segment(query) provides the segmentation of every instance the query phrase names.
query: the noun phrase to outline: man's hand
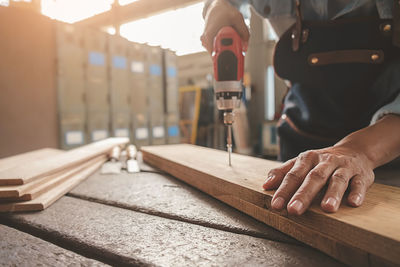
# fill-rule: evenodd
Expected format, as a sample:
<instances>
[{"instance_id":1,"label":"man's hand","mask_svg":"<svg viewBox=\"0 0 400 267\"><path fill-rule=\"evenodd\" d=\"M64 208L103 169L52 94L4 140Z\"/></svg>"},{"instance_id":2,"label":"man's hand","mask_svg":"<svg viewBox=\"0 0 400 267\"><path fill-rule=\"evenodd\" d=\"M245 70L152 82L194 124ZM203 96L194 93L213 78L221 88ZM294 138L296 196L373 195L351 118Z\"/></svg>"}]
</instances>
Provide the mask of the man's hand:
<instances>
[{"instance_id":1,"label":"man's hand","mask_svg":"<svg viewBox=\"0 0 400 267\"><path fill-rule=\"evenodd\" d=\"M317 194L328 183L327 190L321 202L322 209L327 212L336 212L347 188L350 184L350 192L347 198L347 204L356 207L363 203L367 189L371 186L374 180L373 169L386 163L400 156L400 115L388 114L372 125L348 135L334 146L318 150L313 150L302 153L297 157L284 163L281 167L271 170L266 181L263 186L265 190L277 189L271 203L272 209L281 210L287 206L288 213L298 215L303 214Z\"/></svg>"},{"instance_id":2,"label":"man's hand","mask_svg":"<svg viewBox=\"0 0 400 267\"><path fill-rule=\"evenodd\" d=\"M210 5L207 10L205 17L205 29L201 39L203 46L211 53L213 49L213 41L218 32L222 27L227 26L231 26L236 29L236 30L243 40L246 48L249 37L249 31L244 21L242 14L234 7L230 3L225 0L214 0Z\"/></svg>"},{"instance_id":3,"label":"man's hand","mask_svg":"<svg viewBox=\"0 0 400 267\"><path fill-rule=\"evenodd\" d=\"M289 214L300 215L304 213L310 205L312 201L325 185L328 184L327 190L321 202L321 208L327 212L336 212L338 209L344 194L350 183L350 192L347 198L347 203L352 206L356 207L361 205L364 200L367 189L373 184L374 180L373 166L366 156L346 147L335 146L317 150L312 150L302 153L297 157L284 163L281 167L271 170L263 187L268 190L278 188L274 195L271 204L272 208L276 210L281 210L287 206L287 210Z\"/></svg>"}]
</instances>

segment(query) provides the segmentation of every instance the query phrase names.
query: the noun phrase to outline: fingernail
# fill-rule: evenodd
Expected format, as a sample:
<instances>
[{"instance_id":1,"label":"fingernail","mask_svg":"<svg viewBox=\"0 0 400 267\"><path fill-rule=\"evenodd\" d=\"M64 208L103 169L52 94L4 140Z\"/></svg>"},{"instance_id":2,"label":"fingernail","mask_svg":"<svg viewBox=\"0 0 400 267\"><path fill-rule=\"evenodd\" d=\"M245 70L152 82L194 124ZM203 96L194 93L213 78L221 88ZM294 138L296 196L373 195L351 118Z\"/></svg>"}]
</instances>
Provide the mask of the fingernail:
<instances>
[{"instance_id":1,"label":"fingernail","mask_svg":"<svg viewBox=\"0 0 400 267\"><path fill-rule=\"evenodd\" d=\"M303 209L303 205L304 206L302 202L300 200L296 200L292 202L289 206L290 208L295 210L297 213L301 213Z\"/></svg>"},{"instance_id":2,"label":"fingernail","mask_svg":"<svg viewBox=\"0 0 400 267\"><path fill-rule=\"evenodd\" d=\"M279 210L283 209L285 202L285 201L282 197L278 197L273 201L272 206L273 208Z\"/></svg>"},{"instance_id":3,"label":"fingernail","mask_svg":"<svg viewBox=\"0 0 400 267\"><path fill-rule=\"evenodd\" d=\"M337 202L337 200L335 198L331 197L330 197L325 201L324 205L329 206L333 207L331 208L336 208Z\"/></svg>"},{"instance_id":4,"label":"fingernail","mask_svg":"<svg viewBox=\"0 0 400 267\"><path fill-rule=\"evenodd\" d=\"M269 175L263 185L263 188L266 189L268 188L268 183L272 182L271 181L274 177L274 175Z\"/></svg>"},{"instance_id":5,"label":"fingernail","mask_svg":"<svg viewBox=\"0 0 400 267\"><path fill-rule=\"evenodd\" d=\"M269 182L276 177L274 176L276 175L271 174L270 175L269 174L265 183Z\"/></svg>"},{"instance_id":6,"label":"fingernail","mask_svg":"<svg viewBox=\"0 0 400 267\"><path fill-rule=\"evenodd\" d=\"M361 203L361 196L358 194L356 194L352 196L352 200L355 205L359 206Z\"/></svg>"}]
</instances>

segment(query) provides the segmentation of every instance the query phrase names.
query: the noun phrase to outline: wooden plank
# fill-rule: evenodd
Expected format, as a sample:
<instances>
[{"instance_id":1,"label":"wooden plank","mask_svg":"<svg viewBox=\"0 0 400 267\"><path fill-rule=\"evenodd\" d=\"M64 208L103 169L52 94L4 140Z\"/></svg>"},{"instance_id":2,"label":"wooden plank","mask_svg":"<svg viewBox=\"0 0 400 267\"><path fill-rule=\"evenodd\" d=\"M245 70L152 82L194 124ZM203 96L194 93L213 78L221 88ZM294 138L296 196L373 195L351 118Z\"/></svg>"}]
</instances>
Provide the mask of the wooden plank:
<instances>
[{"instance_id":1,"label":"wooden plank","mask_svg":"<svg viewBox=\"0 0 400 267\"><path fill-rule=\"evenodd\" d=\"M186 220L181 221L174 218L160 217L153 213L138 212L125 208L116 207L115 203L106 205L71 197L65 196L45 211L34 214L26 213L9 216L1 216L0 220L10 225L16 225L38 235L57 240L59 244L73 244L75 249L81 253L89 251L93 258L101 259L106 262L111 262L113 266L231 266L257 266L324 267L342 267L338 262L308 247L278 242L245 234L239 234L225 229L217 229L196 222L190 223ZM131 184L136 183L136 179L131 176ZM136 192L132 192L129 196L134 197ZM192 194L187 194L186 198L191 198ZM58 265L63 265L61 259ZM157 196L152 192L153 197Z\"/></svg>"},{"instance_id":2,"label":"wooden plank","mask_svg":"<svg viewBox=\"0 0 400 267\"><path fill-rule=\"evenodd\" d=\"M44 159L48 157L54 156L58 154L64 153L64 151L50 148L44 148L42 149L36 150L21 154L5 158L1 158L0 161L0 171L4 171L4 170L12 168L16 166L20 166L32 160L39 160Z\"/></svg>"},{"instance_id":3,"label":"wooden plank","mask_svg":"<svg viewBox=\"0 0 400 267\"><path fill-rule=\"evenodd\" d=\"M103 267L109 267L109 265L87 258L69 250L63 248L27 233L15 229L4 225L0 225L0 234L1 238L0 245L0 257L2 266L80 266Z\"/></svg>"},{"instance_id":4,"label":"wooden plank","mask_svg":"<svg viewBox=\"0 0 400 267\"><path fill-rule=\"evenodd\" d=\"M96 162L85 168L81 171L71 176L71 177L55 187L44 193L35 199L24 202L10 203L4 204L0 204L0 212L8 212L31 211L37 211L44 210L56 201L67 193L84 180L97 170L103 164L104 160L101 160Z\"/></svg>"},{"instance_id":5,"label":"wooden plank","mask_svg":"<svg viewBox=\"0 0 400 267\"><path fill-rule=\"evenodd\" d=\"M14 185L0 186L0 202L4 199L13 199L17 201L19 197L20 198L21 198L28 193L28 192L33 190L39 186L50 181L66 172L70 171L69 167L68 169L64 170L61 171L54 174L45 176L32 182L26 184L20 185ZM30 200L25 197L23 200Z\"/></svg>"},{"instance_id":6,"label":"wooden plank","mask_svg":"<svg viewBox=\"0 0 400 267\"><path fill-rule=\"evenodd\" d=\"M188 145L169 145L166 146L142 147L143 157L146 162L163 170L224 202L277 229L330 255L347 264L364 264L369 259L362 259L362 251L367 256L371 254L396 264L400 264L400 188L374 184L370 189L363 205L358 208L353 208L343 205L337 213L329 214L323 212L316 202L303 216L291 216L284 212L278 213L269 209L271 200L274 192L262 190L262 185L269 170L280 165L280 163L265 160L236 154L232 156L233 167L228 166L226 152ZM353 253L345 255L337 248L341 246L349 248ZM360 261L354 263L353 252L360 257Z\"/></svg>"},{"instance_id":7,"label":"wooden plank","mask_svg":"<svg viewBox=\"0 0 400 267\"><path fill-rule=\"evenodd\" d=\"M0 159L0 172L18 166L22 166L33 160L42 160L46 158L52 157L59 154L64 153L64 151L55 149L45 148L17 155L11 157ZM46 182L53 178L54 174L39 179L33 182L24 185L12 186L0 186L0 200L2 203L4 198L13 199L19 198L22 200L29 200L28 198L21 198L25 194L31 189L36 187L41 184Z\"/></svg>"},{"instance_id":8,"label":"wooden plank","mask_svg":"<svg viewBox=\"0 0 400 267\"><path fill-rule=\"evenodd\" d=\"M0 171L0 185L19 185L28 183L47 175L53 174L63 169L79 164L97 156L108 153L114 146L127 144L130 140L127 138L109 138L104 140L100 141L74 149L48 159L41 161L32 161L22 166L18 166L11 169Z\"/></svg>"},{"instance_id":9,"label":"wooden plank","mask_svg":"<svg viewBox=\"0 0 400 267\"><path fill-rule=\"evenodd\" d=\"M74 167L66 169L51 175L49 175L34 181L26 184L13 186L4 186L0 187L0 203L9 202L25 201L34 199L46 191L56 186L64 181L73 175L83 170L87 167L99 161L105 162L107 160L107 156L101 155L89 161Z\"/></svg>"}]
</instances>

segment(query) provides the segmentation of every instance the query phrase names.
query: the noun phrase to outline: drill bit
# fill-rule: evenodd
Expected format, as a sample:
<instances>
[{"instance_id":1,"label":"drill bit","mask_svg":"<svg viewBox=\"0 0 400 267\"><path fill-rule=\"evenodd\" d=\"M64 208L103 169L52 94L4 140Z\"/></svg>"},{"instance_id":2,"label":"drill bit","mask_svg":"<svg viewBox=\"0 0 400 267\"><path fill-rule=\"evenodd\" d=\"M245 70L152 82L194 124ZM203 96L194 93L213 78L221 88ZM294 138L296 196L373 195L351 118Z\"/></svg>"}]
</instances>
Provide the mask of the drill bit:
<instances>
[{"instance_id":1,"label":"drill bit","mask_svg":"<svg viewBox=\"0 0 400 267\"><path fill-rule=\"evenodd\" d=\"M227 141L227 148L229 160L229 166L231 166L231 161L232 145L231 128L231 124L226 125L228 126Z\"/></svg>"}]
</instances>

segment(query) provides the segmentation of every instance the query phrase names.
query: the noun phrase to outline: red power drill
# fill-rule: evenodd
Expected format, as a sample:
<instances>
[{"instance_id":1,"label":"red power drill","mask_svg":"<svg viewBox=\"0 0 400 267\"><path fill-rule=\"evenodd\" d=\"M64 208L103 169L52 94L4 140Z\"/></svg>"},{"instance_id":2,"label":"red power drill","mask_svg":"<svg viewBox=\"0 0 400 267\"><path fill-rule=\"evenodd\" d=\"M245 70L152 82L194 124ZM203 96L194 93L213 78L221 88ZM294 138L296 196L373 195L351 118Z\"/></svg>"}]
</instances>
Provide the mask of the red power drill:
<instances>
[{"instance_id":1,"label":"red power drill","mask_svg":"<svg viewBox=\"0 0 400 267\"><path fill-rule=\"evenodd\" d=\"M244 53L245 51L242 39L233 27L225 26L219 31L214 40L212 57L214 66L214 76L215 80L214 85L214 89L216 96L217 104L217 108L224 111L224 124L228 126L227 144L227 148L229 156L229 166L231 166L232 140L231 126L234 121L234 108L239 108L242 96L242 81L244 70Z\"/></svg>"}]
</instances>

